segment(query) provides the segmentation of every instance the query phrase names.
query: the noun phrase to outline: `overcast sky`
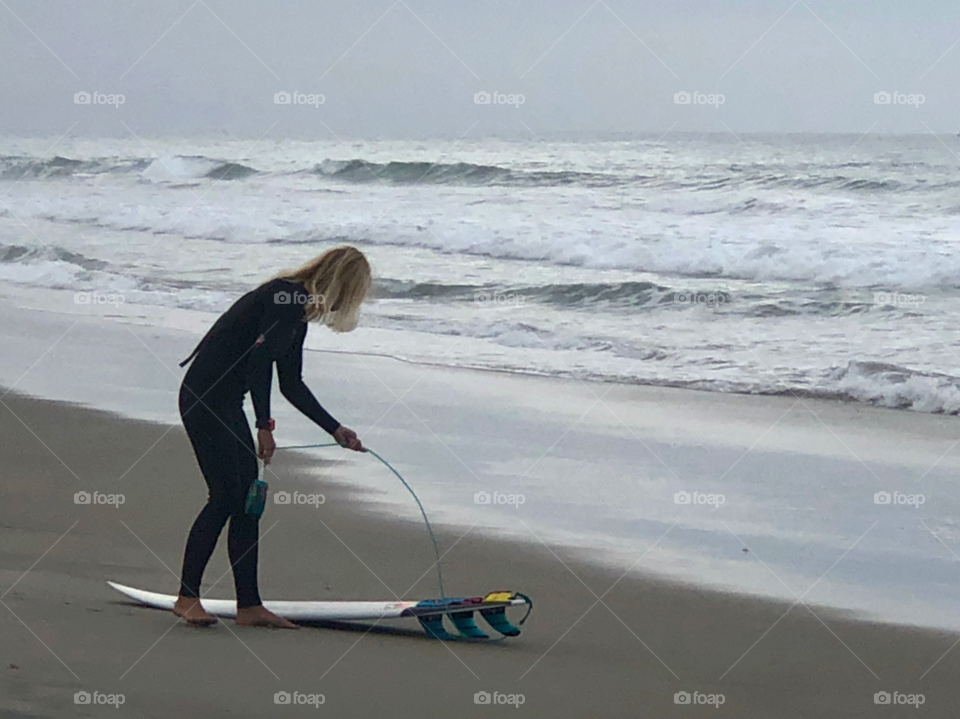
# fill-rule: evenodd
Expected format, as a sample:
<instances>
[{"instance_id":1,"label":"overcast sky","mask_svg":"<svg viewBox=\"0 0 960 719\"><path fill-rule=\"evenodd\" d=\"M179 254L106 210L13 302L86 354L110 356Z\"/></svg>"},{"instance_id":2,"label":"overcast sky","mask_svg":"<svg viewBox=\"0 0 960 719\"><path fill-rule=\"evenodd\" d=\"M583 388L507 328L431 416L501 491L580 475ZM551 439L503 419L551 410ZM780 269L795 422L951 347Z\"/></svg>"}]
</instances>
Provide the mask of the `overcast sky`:
<instances>
[{"instance_id":1,"label":"overcast sky","mask_svg":"<svg viewBox=\"0 0 960 719\"><path fill-rule=\"evenodd\" d=\"M960 3L946 0L543 0L468 2L464 0L275 0L255 2L244 0L0 0L0 133L58 136L73 126L72 134L94 136L137 134L323 137L451 137L505 134L548 136L558 133L660 133L668 131L957 133L960 123ZM288 105L274 102L277 92L301 93ZM486 105L475 102L480 92L503 93ZM76 104L79 92L91 92L91 104ZM875 94L889 92L889 104L877 104Z\"/></svg>"}]
</instances>

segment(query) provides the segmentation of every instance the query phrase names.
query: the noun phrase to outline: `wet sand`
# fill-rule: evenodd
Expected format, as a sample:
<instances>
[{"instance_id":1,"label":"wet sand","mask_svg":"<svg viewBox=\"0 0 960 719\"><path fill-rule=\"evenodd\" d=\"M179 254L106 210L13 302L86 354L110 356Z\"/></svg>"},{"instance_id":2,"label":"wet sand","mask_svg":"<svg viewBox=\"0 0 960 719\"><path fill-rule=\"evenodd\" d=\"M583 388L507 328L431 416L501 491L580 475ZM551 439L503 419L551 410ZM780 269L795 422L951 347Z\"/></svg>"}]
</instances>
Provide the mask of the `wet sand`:
<instances>
[{"instance_id":1,"label":"wet sand","mask_svg":"<svg viewBox=\"0 0 960 719\"><path fill-rule=\"evenodd\" d=\"M956 634L859 621L836 612L674 585L643 574L643 559L626 575L585 564L558 548L493 540L463 529L439 528L448 594L478 594L505 587L531 594L537 605L520 638L487 644L436 642L410 622L310 627L294 632L239 628L227 620L211 631L186 626L170 614L129 604L105 584L108 579L155 591L175 591L186 531L204 501L204 487L182 428L135 421L78 407L7 394L0 405L3 456L0 501L0 717L187 716L485 717L497 712L519 717L799 717L956 716L960 700L954 677L960 668ZM432 551L421 527L365 513L362 497L329 483L321 508L270 506L262 522L261 591L267 599L383 599L435 597ZM313 491L307 461L292 454L276 460L270 489ZM216 597L233 597L223 538L206 575L204 590ZM875 692L924 695L921 708L875 705ZM74 704L75 692L124 695L122 707ZM125 495L121 506L74 504L77 491ZM275 705L276 692L324 696L322 707ZM520 707L475 705L476 692L523 696ZM724 696L720 707L675 704L676 693Z\"/></svg>"}]
</instances>

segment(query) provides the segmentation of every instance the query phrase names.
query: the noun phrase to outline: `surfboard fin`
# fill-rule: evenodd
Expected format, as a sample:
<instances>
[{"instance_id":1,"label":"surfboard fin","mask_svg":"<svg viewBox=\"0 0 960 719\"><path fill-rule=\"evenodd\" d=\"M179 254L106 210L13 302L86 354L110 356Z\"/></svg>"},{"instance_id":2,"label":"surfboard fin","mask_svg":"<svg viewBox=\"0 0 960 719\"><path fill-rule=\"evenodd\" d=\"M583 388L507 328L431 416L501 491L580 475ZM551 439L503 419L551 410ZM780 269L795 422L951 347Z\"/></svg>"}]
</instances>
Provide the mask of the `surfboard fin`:
<instances>
[{"instance_id":1,"label":"surfboard fin","mask_svg":"<svg viewBox=\"0 0 960 719\"><path fill-rule=\"evenodd\" d=\"M456 638L445 630L442 620L443 614L435 614L431 615L421 615L417 617L422 626L427 634L433 638L446 641L455 640Z\"/></svg>"},{"instance_id":2,"label":"surfboard fin","mask_svg":"<svg viewBox=\"0 0 960 719\"><path fill-rule=\"evenodd\" d=\"M449 616L459 632L466 637L476 639L485 639L490 638L477 625L474 620L472 611L452 612Z\"/></svg>"},{"instance_id":3,"label":"surfboard fin","mask_svg":"<svg viewBox=\"0 0 960 719\"><path fill-rule=\"evenodd\" d=\"M504 607L481 609L480 613L491 627L498 632L506 636L513 637L518 636L521 632L521 630L508 621Z\"/></svg>"}]
</instances>

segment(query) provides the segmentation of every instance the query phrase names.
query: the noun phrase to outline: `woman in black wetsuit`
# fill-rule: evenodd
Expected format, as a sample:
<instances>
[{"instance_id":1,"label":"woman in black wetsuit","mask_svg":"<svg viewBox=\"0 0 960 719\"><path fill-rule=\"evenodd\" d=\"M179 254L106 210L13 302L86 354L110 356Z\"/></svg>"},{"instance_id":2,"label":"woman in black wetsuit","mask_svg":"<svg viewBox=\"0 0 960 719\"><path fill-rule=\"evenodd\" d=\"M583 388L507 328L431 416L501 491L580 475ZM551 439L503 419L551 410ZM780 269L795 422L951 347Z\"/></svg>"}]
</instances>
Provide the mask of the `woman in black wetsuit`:
<instances>
[{"instance_id":1,"label":"woman in black wetsuit","mask_svg":"<svg viewBox=\"0 0 960 719\"><path fill-rule=\"evenodd\" d=\"M237 596L237 624L293 628L297 626L264 609L260 600L257 577L259 518L245 512L249 488L258 475L257 458L268 464L275 450L270 405L273 365L277 366L280 391L287 400L344 446L357 451L364 450L355 432L341 425L323 408L302 380L302 351L309 321L318 321L339 332L351 331L356 325L359 308L371 284L371 269L364 255L353 247L340 247L328 251L298 269L271 280L240 298L213 326L181 367L193 359L180 388L179 411L209 490L209 499L190 530L185 552L179 596L173 612L193 624L210 625L217 621L201 607L199 599L202 575L225 524L229 521L228 549ZM249 390L255 412L259 450L255 449L242 401Z\"/></svg>"}]
</instances>

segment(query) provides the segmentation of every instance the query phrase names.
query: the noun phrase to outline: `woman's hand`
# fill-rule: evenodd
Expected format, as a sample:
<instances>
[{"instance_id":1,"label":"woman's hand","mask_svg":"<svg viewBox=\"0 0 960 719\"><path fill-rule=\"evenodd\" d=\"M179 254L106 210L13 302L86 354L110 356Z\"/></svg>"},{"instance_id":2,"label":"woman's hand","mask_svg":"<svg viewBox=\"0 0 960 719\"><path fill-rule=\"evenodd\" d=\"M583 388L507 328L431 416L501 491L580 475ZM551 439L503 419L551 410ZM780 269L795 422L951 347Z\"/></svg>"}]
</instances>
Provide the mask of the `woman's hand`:
<instances>
[{"instance_id":1,"label":"woman's hand","mask_svg":"<svg viewBox=\"0 0 960 719\"><path fill-rule=\"evenodd\" d=\"M365 451L356 433L352 430L342 425L335 431L333 438L343 447L356 451L361 452Z\"/></svg>"},{"instance_id":2,"label":"woman's hand","mask_svg":"<svg viewBox=\"0 0 960 719\"><path fill-rule=\"evenodd\" d=\"M269 464L276 449L276 445L270 429L258 429L258 442L259 448L258 457L263 461L265 466Z\"/></svg>"}]
</instances>

